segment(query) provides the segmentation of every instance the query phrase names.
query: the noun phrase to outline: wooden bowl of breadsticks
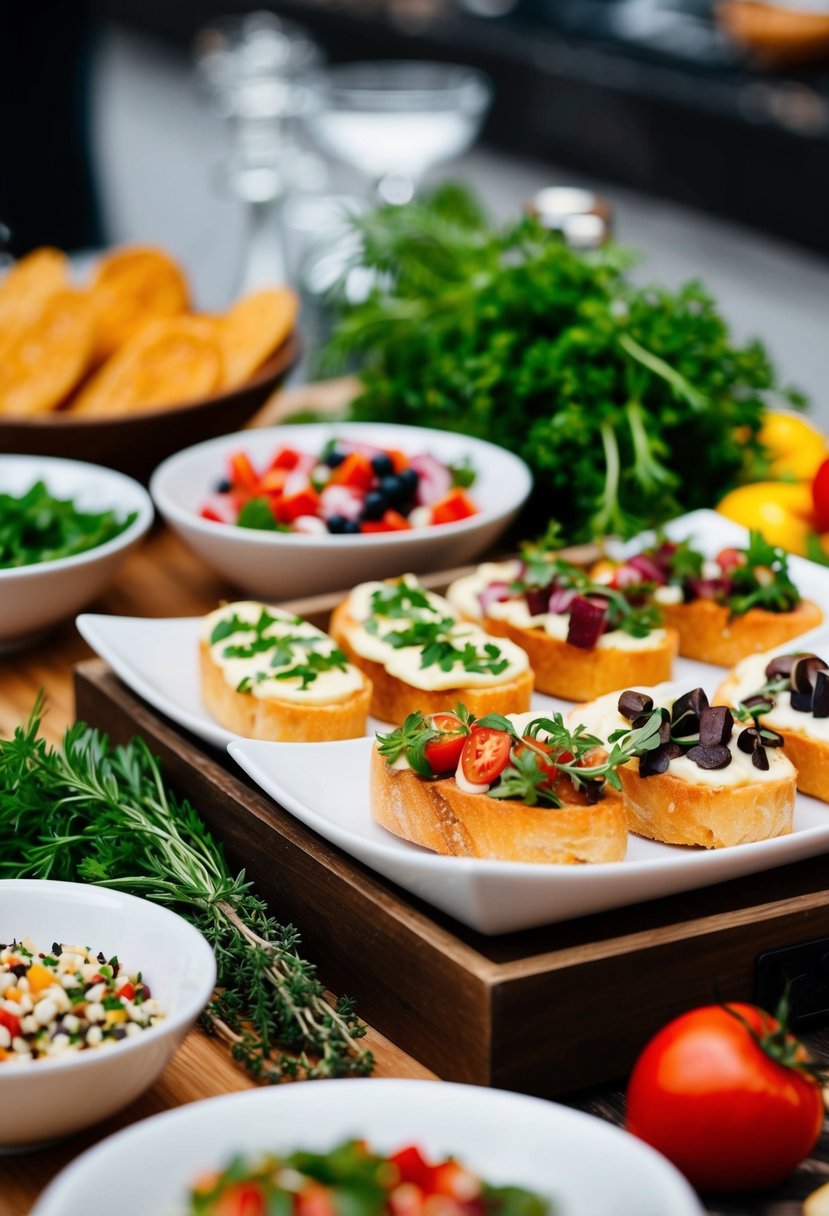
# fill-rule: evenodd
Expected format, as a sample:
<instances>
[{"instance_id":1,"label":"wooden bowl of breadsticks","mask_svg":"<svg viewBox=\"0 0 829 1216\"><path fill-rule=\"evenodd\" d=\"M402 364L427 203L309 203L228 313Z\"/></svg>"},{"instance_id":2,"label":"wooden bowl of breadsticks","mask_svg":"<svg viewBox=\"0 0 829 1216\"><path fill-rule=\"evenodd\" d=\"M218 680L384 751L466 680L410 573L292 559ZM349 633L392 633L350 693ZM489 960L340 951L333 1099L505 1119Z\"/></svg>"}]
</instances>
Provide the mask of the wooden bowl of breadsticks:
<instances>
[{"instance_id":1,"label":"wooden bowl of breadsticks","mask_svg":"<svg viewBox=\"0 0 829 1216\"><path fill-rule=\"evenodd\" d=\"M85 282L75 283L68 258L57 249L39 248L15 263L0 283L0 451L75 458L109 466L145 481L165 457L194 442L238 430L265 402L298 358L297 297L288 287L261 290L242 297L221 315L192 312L188 282L178 263L162 250L151 247L122 247L101 255Z\"/></svg>"}]
</instances>

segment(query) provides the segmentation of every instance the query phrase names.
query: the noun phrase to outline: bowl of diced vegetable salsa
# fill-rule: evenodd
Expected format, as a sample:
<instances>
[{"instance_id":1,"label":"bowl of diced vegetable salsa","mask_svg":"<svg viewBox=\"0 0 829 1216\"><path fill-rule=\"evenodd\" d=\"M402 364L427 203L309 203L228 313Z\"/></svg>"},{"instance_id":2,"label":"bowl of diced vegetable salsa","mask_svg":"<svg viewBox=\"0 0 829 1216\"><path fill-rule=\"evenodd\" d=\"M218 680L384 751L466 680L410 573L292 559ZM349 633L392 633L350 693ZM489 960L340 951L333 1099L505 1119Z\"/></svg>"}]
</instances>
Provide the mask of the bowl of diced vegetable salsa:
<instances>
[{"instance_id":1,"label":"bowl of diced vegetable salsa","mask_svg":"<svg viewBox=\"0 0 829 1216\"><path fill-rule=\"evenodd\" d=\"M168 909L126 894L86 884L39 880L4 880L0 882L0 923L4 927L0 951L0 1151L19 1150L71 1134L125 1107L154 1082L210 997L217 973L212 948L195 928Z\"/></svg>"},{"instance_id":2,"label":"bowl of diced vegetable salsa","mask_svg":"<svg viewBox=\"0 0 829 1216\"><path fill-rule=\"evenodd\" d=\"M150 488L158 510L185 542L232 583L257 597L286 598L334 590L367 579L448 567L471 561L492 545L510 524L528 496L532 482L526 465L509 452L471 437L412 427L353 423L330 423L272 427L248 431L199 444L165 461L154 474Z\"/></svg>"},{"instance_id":3,"label":"bowl of diced vegetable salsa","mask_svg":"<svg viewBox=\"0 0 829 1216\"><path fill-rule=\"evenodd\" d=\"M1 455L0 464L0 652L26 645L94 599L113 579L122 561L150 527L153 517L152 503L146 491L133 479L112 470L83 462L33 456Z\"/></svg>"}]
</instances>

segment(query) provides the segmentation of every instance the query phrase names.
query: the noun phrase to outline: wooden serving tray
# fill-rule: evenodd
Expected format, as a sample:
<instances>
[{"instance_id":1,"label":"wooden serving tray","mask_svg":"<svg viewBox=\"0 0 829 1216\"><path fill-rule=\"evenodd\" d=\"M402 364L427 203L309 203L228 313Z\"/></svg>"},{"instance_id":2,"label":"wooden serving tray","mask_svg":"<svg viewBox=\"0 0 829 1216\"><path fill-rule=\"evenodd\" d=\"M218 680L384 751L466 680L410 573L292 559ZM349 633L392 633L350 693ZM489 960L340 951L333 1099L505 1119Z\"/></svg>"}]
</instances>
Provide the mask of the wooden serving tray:
<instances>
[{"instance_id":1,"label":"wooden serving tray","mask_svg":"<svg viewBox=\"0 0 829 1216\"><path fill-rule=\"evenodd\" d=\"M375 1027L444 1078L553 1096L625 1075L645 1040L671 1017L696 1004L754 997L758 955L829 936L829 897L826 859L818 858L705 889L541 929L495 938L479 935L413 898L320 838L261 793L235 767L168 722L129 691L102 662L95 659L75 668L77 715L121 742L140 732L163 763L172 786L191 800L279 918L296 923L326 985L356 997L359 1012Z\"/></svg>"}]
</instances>

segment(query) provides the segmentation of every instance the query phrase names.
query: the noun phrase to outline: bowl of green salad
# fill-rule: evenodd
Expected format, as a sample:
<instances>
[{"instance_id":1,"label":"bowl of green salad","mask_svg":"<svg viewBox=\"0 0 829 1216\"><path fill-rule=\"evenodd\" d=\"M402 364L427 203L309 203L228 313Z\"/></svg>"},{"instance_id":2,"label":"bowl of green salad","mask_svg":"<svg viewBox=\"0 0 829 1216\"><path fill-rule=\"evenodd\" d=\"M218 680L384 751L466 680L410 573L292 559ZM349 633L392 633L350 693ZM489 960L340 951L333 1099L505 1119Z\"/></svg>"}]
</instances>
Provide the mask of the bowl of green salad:
<instances>
[{"instance_id":1,"label":"bowl of green salad","mask_svg":"<svg viewBox=\"0 0 829 1216\"><path fill-rule=\"evenodd\" d=\"M74 614L99 595L114 577L120 564L149 528L154 515L149 495L136 481L113 470L78 461L23 455L0 455L0 653L30 645L65 618Z\"/></svg>"}]
</instances>

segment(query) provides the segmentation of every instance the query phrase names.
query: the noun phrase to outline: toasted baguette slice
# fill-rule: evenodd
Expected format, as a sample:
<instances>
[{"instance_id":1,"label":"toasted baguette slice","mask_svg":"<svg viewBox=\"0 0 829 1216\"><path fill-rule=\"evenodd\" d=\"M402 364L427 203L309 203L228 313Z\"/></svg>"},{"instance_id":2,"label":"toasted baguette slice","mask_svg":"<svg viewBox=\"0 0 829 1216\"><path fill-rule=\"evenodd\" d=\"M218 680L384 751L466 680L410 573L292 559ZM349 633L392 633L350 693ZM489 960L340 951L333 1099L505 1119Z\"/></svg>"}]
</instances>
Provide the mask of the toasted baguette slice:
<instances>
[{"instance_id":1,"label":"toasted baguette slice","mask_svg":"<svg viewBox=\"0 0 829 1216\"><path fill-rule=\"evenodd\" d=\"M627 826L620 796L610 789L598 804L575 803L561 808L529 806L516 801L495 799L483 794L469 794L460 789L452 777L428 782L409 769L397 770L388 766L375 747L372 755L370 778L370 808L374 819L391 833L441 854L537 863L563 864L622 861L627 849Z\"/></svg>"},{"instance_id":2,"label":"toasted baguette slice","mask_svg":"<svg viewBox=\"0 0 829 1216\"><path fill-rule=\"evenodd\" d=\"M679 653L685 657L730 668L748 655L769 650L817 626L823 619L823 612L814 602L803 600L791 611L777 613L754 607L744 614L730 617L728 608L711 600L699 599L686 604L659 604L666 624L679 633Z\"/></svg>"},{"instance_id":3,"label":"toasted baguette slice","mask_svg":"<svg viewBox=\"0 0 829 1216\"><path fill-rule=\"evenodd\" d=\"M586 650L552 637L542 629L525 628L485 616L479 623L492 635L506 637L526 651L535 679L535 687L540 692L568 700L590 701L606 693L635 684L651 686L671 679L673 662L678 650L679 640L675 629L665 628L652 647L632 649L601 647Z\"/></svg>"},{"instance_id":4,"label":"toasted baguette slice","mask_svg":"<svg viewBox=\"0 0 829 1216\"><path fill-rule=\"evenodd\" d=\"M412 686L389 674L383 666L358 654L349 644L349 631L356 623L348 612L348 601L343 601L333 612L329 626L329 634L348 657L350 663L362 671L372 684L371 714L386 722L402 722L408 714L420 710L424 715L451 710L461 701L476 718L494 712L505 714L525 712L529 710L533 688L533 672L528 669L514 679L484 687L425 690Z\"/></svg>"},{"instance_id":5,"label":"toasted baguette slice","mask_svg":"<svg viewBox=\"0 0 829 1216\"><path fill-rule=\"evenodd\" d=\"M208 644L200 640L201 695L205 706L215 719L228 729L247 738L285 742L313 742L361 737L365 734L372 689L370 680L363 676L364 683L361 690L342 701L319 705L305 705L292 701L237 692L225 679L221 668L212 658Z\"/></svg>"},{"instance_id":6,"label":"toasted baguette slice","mask_svg":"<svg viewBox=\"0 0 829 1216\"><path fill-rule=\"evenodd\" d=\"M769 727L783 737L785 754L791 761L797 772L797 788L804 793L829 803L829 743L810 734L809 727L813 720L811 714L802 713L803 724L801 729L780 726L771 714L772 720L768 722ZM738 675L732 671L717 691L713 703L734 707L737 702Z\"/></svg>"},{"instance_id":7,"label":"toasted baguette slice","mask_svg":"<svg viewBox=\"0 0 829 1216\"><path fill-rule=\"evenodd\" d=\"M668 773L641 778L639 774L639 761L635 760L618 770L622 781L625 811L630 830L639 835L666 843L717 848L757 841L790 833L792 829L795 797L795 776L793 771L784 778L738 786L721 786L691 783Z\"/></svg>"}]
</instances>

